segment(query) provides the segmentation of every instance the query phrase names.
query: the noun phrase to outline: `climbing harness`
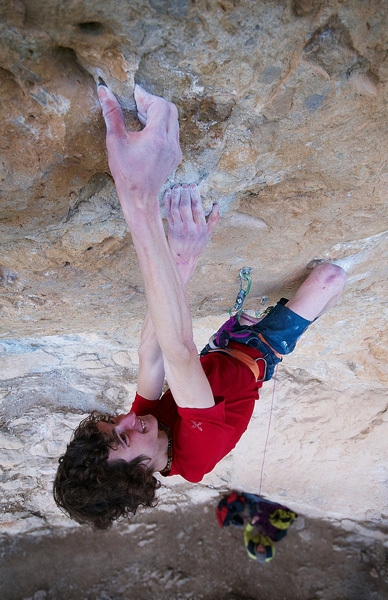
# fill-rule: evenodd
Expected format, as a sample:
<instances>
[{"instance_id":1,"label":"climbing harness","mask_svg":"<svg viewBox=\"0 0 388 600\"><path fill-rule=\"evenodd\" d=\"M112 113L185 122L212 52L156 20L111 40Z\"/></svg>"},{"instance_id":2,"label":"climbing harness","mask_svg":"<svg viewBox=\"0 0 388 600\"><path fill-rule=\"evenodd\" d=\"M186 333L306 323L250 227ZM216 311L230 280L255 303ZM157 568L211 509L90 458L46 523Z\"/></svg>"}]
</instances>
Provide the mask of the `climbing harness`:
<instances>
[{"instance_id":1,"label":"climbing harness","mask_svg":"<svg viewBox=\"0 0 388 600\"><path fill-rule=\"evenodd\" d=\"M238 317L240 317L242 312L244 302L246 297L249 293L252 285L252 280L250 275L251 267L244 267L239 271L240 288L236 298L235 304L233 308L229 309L230 317L233 314L237 314ZM244 290L244 286L246 281L246 287Z\"/></svg>"}]
</instances>

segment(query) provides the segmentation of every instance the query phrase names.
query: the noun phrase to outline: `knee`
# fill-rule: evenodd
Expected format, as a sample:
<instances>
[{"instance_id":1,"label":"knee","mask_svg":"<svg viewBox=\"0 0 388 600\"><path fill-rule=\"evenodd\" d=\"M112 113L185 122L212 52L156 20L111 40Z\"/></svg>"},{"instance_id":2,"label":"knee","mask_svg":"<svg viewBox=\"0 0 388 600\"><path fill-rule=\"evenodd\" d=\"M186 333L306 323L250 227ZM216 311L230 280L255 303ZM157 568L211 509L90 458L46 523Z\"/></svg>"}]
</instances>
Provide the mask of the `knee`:
<instances>
[{"instance_id":1,"label":"knee","mask_svg":"<svg viewBox=\"0 0 388 600\"><path fill-rule=\"evenodd\" d=\"M331 263L321 263L316 269L320 270L319 274L325 287L328 287L332 289L333 293L341 293L346 283L347 277L346 273L343 268L335 264Z\"/></svg>"}]
</instances>

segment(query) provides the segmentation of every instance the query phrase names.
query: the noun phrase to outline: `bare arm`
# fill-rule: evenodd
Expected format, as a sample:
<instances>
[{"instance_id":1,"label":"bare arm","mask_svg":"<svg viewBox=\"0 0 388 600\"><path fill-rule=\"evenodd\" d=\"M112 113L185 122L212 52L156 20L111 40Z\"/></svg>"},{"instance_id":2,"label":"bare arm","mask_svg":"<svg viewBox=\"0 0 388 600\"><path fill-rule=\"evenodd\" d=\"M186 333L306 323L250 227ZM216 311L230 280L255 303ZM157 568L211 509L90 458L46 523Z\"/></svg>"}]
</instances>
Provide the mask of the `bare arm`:
<instances>
[{"instance_id":1,"label":"bare arm","mask_svg":"<svg viewBox=\"0 0 388 600\"><path fill-rule=\"evenodd\" d=\"M105 86L99 86L99 96L107 128L107 146L109 163L125 218L131 233L143 277L150 315L163 355L166 376L177 405L186 407L203 408L214 406L214 398L208 381L202 369L194 342L190 312L184 284L168 247L164 232L157 199L158 190L180 161L179 130L176 107L160 98L148 94L136 85L135 94L139 117L145 128L140 132L126 132L122 112L113 94Z\"/></svg>"},{"instance_id":2,"label":"bare arm","mask_svg":"<svg viewBox=\"0 0 388 600\"><path fill-rule=\"evenodd\" d=\"M162 352L155 332L149 311L148 310L142 326L140 345L138 350L139 362L139 366L137 384L137 393L144 398L151 400L158 400L160 397L165 377L165 372Z\"/></svg>"},{"instance_id":3,"label":"bare arm","mask_svg":"<svg viewBox=\"0 0 388 600\"><path fill-rule=\"evenodd\" d=\"M199 191L195 184L181 186L177 185L171 190L166 191L164 199L168 223L168 239L171 253L180 275L184 284L187 285L194 271L199 258L209 241L219 219L218 206L214 205L207 221L204 214ZM138 393L143 397L153 400L160 397L165 375L163 355L148 311L143 325L139 350L139 370L137 388Z\"/></svg>"}]
</instances>

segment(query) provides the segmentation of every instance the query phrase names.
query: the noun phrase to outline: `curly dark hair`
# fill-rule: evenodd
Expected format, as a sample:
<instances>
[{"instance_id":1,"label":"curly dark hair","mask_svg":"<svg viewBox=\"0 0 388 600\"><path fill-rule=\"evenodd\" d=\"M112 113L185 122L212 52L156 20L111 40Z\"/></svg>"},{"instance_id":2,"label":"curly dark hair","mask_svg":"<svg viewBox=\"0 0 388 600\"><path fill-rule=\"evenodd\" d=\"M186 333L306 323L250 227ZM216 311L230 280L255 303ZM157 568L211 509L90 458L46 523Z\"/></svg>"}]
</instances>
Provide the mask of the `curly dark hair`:
<instances>
[{"instance_id":1,"label":"curly dark hair","mask_svg":"<svg viewBox=\"0 0 388 600\"><path fill-rule=\"evenodd\" d=\"M148 457L140 456L128 463L122 459L108 464L109 449L118 447L109 434L99 430L97 426L99 421L111 422L112 416L95 411L82 421L76 429L64 455L59 458L59 465L54 484L53 494L56 504L79 523L92 525L97 529L107 529L118 518L135 514L138 506L153 507L157 505L156 490L162 485L153 475L152 470L143 463Z\"/></svg>"}]
</instances>

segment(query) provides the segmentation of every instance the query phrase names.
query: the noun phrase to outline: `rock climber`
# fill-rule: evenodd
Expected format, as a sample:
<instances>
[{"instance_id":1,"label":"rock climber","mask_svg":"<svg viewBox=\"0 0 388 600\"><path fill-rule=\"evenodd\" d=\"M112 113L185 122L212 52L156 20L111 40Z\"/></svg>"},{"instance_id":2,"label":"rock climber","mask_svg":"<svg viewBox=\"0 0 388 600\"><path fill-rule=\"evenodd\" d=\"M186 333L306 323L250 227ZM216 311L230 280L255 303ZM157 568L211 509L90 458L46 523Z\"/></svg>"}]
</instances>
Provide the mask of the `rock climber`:
<instances>
[{"instance_id":1,"label":"rock climber","mask_svg":"<svg viewBox=\"0 0 388 600\"><path fill-rule=\"evenodd\" d=\"M230 318L211 339L199 357L195 344L186 287L219 219L218 205L214 205L206 220L197 185L176 185L164 193L168 224L168 240L164 231L158 198L161 187L181 161L178 115L175 105L136 86L134 93L139 119L144 127L140 132L127 132L119 102L105 84L99 84L98 95L107 129L106 140L109 165L137 255L143 279L148 307L141 334L137 393L129 414L112 415L94 412L77 427L64 455L60 457L54 488L55 502L78 522L91 524L104 530L116 519L134 514L139 506L151 507L156 505L156 491L160 485L155 473L165 476L179 475L191 482L198 482L225 456L232 450L248 426L262 382L271 378L276 364L295 347L296 341L312 322L335 304L345 286L346 276L342 268L331 263L321 263L312 271L291 300L283 299L260 321L243 312ZM162 394L164 379L168 382L169 390Z\"/></svg>"}]
</instances>

